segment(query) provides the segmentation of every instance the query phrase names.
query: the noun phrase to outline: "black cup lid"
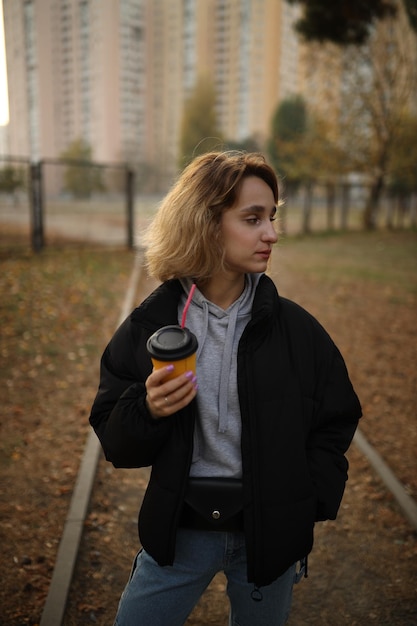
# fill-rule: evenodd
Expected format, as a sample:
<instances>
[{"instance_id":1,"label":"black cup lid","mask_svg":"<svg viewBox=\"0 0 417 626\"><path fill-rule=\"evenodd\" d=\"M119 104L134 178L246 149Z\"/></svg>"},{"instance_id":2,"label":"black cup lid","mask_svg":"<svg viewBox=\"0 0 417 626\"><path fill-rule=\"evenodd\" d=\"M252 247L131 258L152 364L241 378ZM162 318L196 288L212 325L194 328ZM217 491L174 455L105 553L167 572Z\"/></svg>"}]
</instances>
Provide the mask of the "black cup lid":
<instances>
[{"instance_id":1,"label":"black cup lid","mask_svg":"<svg viewBox=\"0 0 417 626\"><path fill-rule=\"evenodd\" d=\"M197 340L194 334L187 328L183 328L177 325L173 325L160 328L147 340L147 348L150 355L158 359L168 361L174 359L179 359L184 358L195 352L197 345Z\"/></svg>"}]
</instances>

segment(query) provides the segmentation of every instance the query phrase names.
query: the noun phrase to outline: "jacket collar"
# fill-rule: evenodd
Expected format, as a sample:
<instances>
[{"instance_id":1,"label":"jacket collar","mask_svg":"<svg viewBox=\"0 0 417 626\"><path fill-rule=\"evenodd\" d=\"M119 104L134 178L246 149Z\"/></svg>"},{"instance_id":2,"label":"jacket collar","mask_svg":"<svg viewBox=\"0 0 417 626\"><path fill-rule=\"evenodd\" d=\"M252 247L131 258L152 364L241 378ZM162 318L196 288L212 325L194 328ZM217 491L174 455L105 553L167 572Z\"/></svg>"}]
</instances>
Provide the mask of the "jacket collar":
<instances>
[{"instance_id":1,"label":"jacket collar","mask_svg":"<svg viewBox=\"0 0 417 626\"><path fill-rule=\"evenodd\" d=\"M257 290L256 290L252 313L252 320L255 321L277 314L280 306L278 293L275 285L271 278L264 274L260 279Z\"/></svg>"},{"instance_id":2,"label":"jacket collar","mask_svg":"<svg viewBox=\"0 0 417 626\"><path fill-rule=\"evenodd\" d=\"M183 289L179 280L173 279L165 282L158 286L141 304L131 315L132 322L138 321L151 330L155 330L166 324L178 324L178 302Z\"/></svg>"},{"instance_id":3,"label":"jacket collar","mask_svg":"<svg viewBox=\"0 0 417 626\"><path fill-rule=\"evenodd\" d=\"M172 279L163 283L153 291L131 315L131 321L140 321L143 325L151 330L155 330L164 325L178 323L178 302L180 297L183 292L183 288L180 281L176 279ZM254 322L277 313L279 309L279 299L277 290L275 285L271 278L264 274L260 279L256 291L253 305L252 318Z\"/></svg>"}]
</instances>

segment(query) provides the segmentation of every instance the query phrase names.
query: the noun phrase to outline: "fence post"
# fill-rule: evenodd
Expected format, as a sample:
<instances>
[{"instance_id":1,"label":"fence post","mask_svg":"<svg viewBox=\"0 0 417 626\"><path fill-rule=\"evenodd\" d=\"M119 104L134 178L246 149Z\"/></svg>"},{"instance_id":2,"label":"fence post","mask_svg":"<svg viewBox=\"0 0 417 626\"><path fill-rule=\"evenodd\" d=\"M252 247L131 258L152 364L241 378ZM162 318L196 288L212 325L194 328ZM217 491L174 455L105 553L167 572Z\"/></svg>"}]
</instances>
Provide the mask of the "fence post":
<instances>
[{"instance_id":1,"label":"fence post","mask_svg":"<svg viewBox=\"0 0 417 626\"><path fill-rule=\"evenodd\" d=\"M45 245L44 236L43 204L42 191L42 162L32 163L31 168L31 235L32 247L35 252L40 252Z\"/></svg>"},{"instance_id":2,"label":"fence post","mask_svg":"<svg viewBox=\"0 0 417 626\"><path fill-rule=\"evenodd\" d=\"M350 202L350 187L348 183L342 183L342 192L341 215L341 229L346 231L348 224L348 217Z\"/></svg>"},{"instance_id":3,"label":"fence post","mask_svg":"<svg viewBox=\"0 0 417 626\"><path fill-rule=\"evenodd\" d=\"M127 245L130 250L134 247L134 173L131 169L127 168L126 171L126 195L127 227Z\"/></svg>"}]
</instances>

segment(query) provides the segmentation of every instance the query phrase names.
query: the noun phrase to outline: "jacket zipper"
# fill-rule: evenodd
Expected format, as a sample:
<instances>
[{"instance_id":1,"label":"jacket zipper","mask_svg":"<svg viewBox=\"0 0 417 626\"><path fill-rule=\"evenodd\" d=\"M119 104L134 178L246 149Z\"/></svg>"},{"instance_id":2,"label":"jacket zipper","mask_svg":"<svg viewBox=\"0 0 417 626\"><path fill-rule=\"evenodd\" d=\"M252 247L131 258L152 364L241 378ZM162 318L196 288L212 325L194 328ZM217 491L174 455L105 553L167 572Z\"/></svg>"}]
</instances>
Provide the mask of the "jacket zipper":
<instances>
[{"instance_id":1,"label":"jacket zipper","mask_svg":"<svg viewBox=\"0 0 417 626\"><path fill-rule=\"evenodd\" d=\"M248 448L250 452L252 476L253 520L253 548L251 552L254 555L253 560L253 574L255 585L258 574L259 566L256 561L256 554L261 553L258 549L258 542L262 536L261 529L260 508L258 505L258 500L260 496L259 485L259 463L257 433L255 420L253 416L254 412L251 405L250 382L250 355L246 354L242 361L244 365L245 379L244 391L245 404L245 420L249 427L248 431L249 437ZM241 345L248 344L246 337L254 325L253 319L247 326L241 339L244 343Z\"/></svg>"},{"instance_id":2,"label":"jacket zipper","mask_svg":"<svg viewBox=\"0 0 417 626\"><path fill-rule=\"evenodd\" d=\"M181 486L181 490L178 499L177 507L175 513L174 520L171 532L170 549L170 561L174 562L175 553L176 535L179 527L179 523L187 486L187 482L190 470L192 460L194 431L196 418L196 402L194 399L192 410L192 415L190 416L192 420L192 424L190 424L190 441L188 457Z\"/></svg>"}]
</instances>

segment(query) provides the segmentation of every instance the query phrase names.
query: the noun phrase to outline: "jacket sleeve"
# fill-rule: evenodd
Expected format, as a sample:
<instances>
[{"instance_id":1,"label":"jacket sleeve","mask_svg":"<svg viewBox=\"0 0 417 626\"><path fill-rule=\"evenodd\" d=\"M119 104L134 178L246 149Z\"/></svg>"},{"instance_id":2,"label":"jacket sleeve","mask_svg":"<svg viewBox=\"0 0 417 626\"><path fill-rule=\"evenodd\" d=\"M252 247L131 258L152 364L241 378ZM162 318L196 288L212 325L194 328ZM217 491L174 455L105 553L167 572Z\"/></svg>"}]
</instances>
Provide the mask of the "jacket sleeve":
<instances>
[{"instance_id":1,"label":"jacket sleeve","mask_svg":"<svg viewBox=\"0 0 417 626\"><path fill-rule=\"evenodd\" d=\"M133 328L129 317L119 328L106 348L101 359L99 388L91 410L90 422L100 440L107 460L112 462L115 467L131 468L151 465L156 455L169 436L171 425L169 419L153 419L148 412L145 401L146 395L145 381L151 370L151 362L145 351L146 338L142 337L143 331Z\"/></svg>"},{"instance_id":2,"label":"jacket sleeve","mask_svg":"<svg viewBox=\"0 0 417 626\"><path fill-rule=\"evenodd\" d=\"M348 464L345 454L350 445L362 413L359 401L350 381L344 361L339 351L333 343L332 357L322 372L317 399L317 409L307 441L307 455L310 472L318 497L317 520L335 519L342 499L347 478Z\"/></svg>"}]
</instances>

